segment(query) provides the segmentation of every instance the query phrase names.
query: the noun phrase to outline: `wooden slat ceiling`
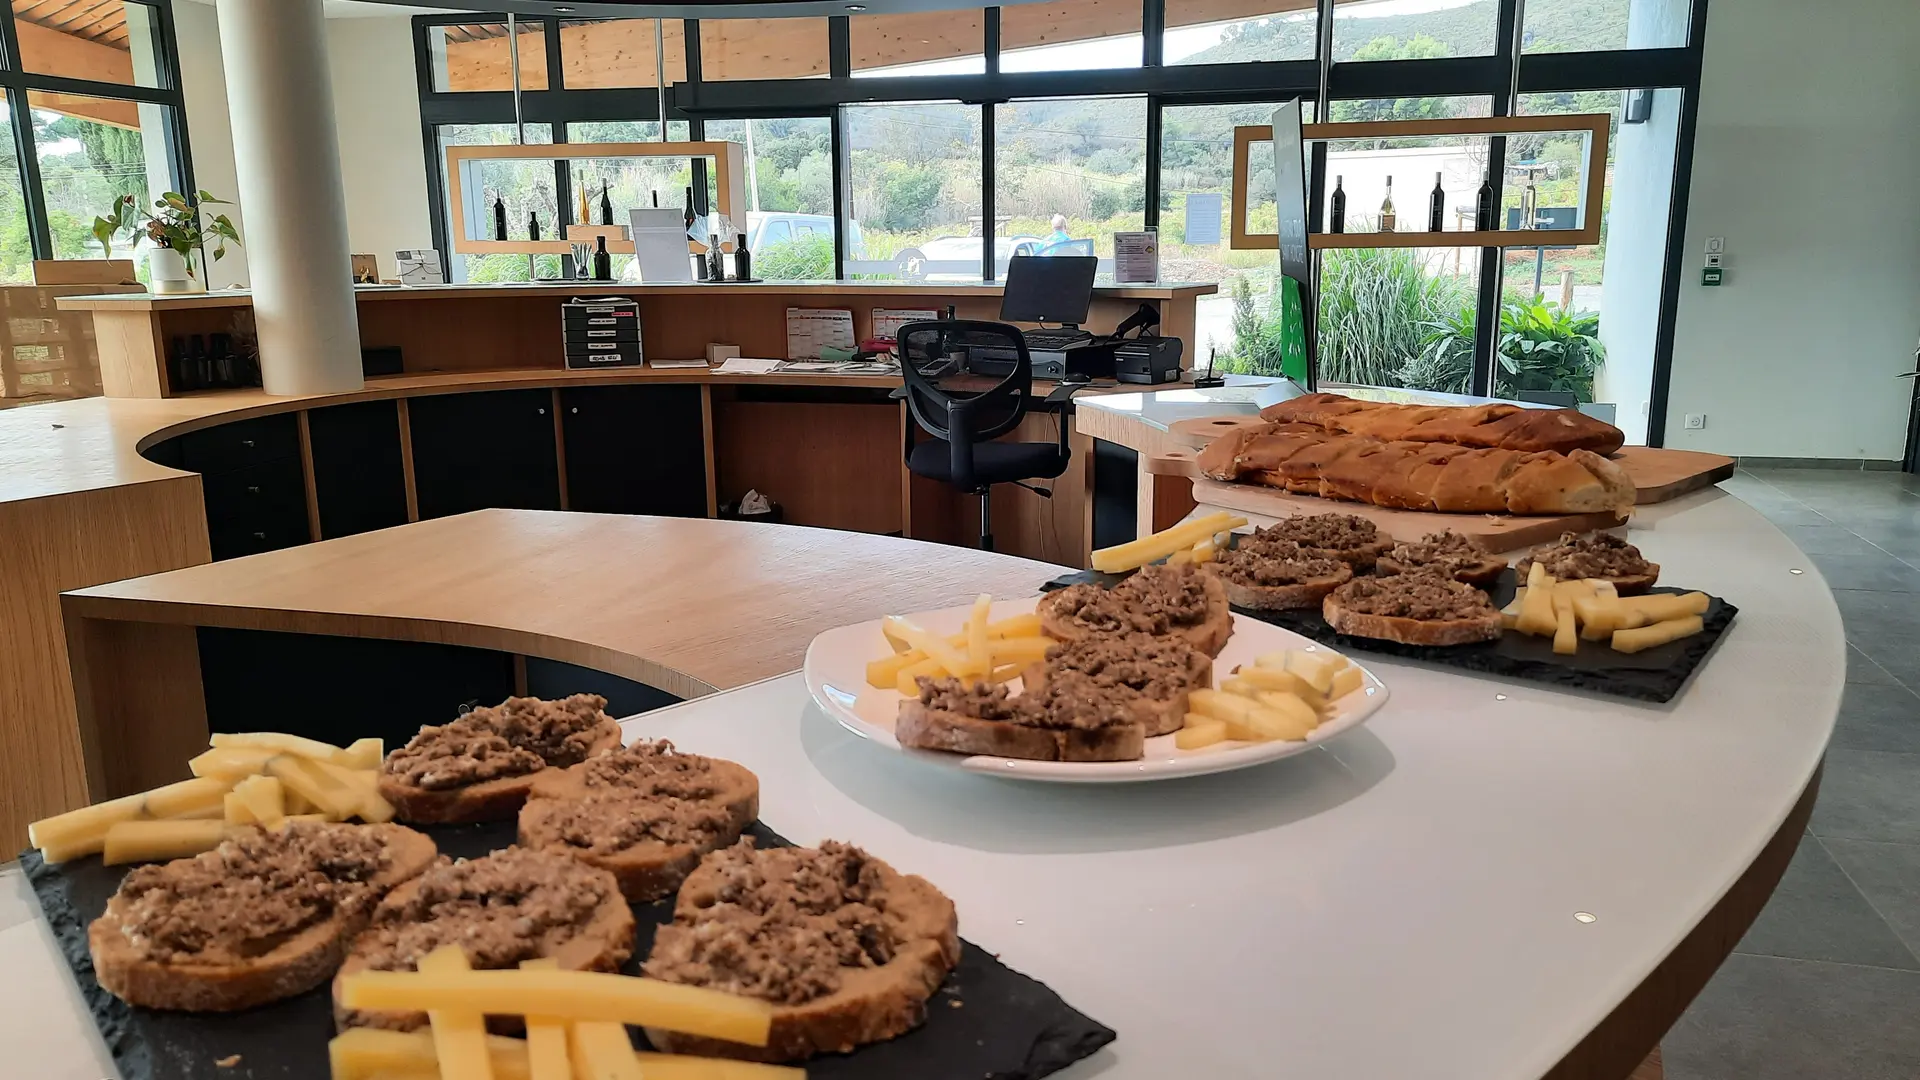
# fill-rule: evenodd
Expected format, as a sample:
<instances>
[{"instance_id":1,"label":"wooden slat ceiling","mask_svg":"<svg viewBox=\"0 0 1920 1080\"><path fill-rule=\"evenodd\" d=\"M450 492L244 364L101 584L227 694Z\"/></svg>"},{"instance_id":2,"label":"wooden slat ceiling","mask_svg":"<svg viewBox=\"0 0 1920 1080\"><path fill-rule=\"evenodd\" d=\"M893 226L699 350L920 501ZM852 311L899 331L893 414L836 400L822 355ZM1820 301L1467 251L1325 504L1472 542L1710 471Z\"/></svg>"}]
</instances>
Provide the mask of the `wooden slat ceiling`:
<instances>
[{"instance_id":1,"label":"wooden slat ceiling","mask_svg":"<svg viewBox=\"0 0 1920 1080\"><path fill-rule=\"evenodd\" d=\"M122 0L12 0L12 6L17 20L36 24L61 33L93 41L122 50L129 49L129 36Z\"/></svg>"}]
</instances>

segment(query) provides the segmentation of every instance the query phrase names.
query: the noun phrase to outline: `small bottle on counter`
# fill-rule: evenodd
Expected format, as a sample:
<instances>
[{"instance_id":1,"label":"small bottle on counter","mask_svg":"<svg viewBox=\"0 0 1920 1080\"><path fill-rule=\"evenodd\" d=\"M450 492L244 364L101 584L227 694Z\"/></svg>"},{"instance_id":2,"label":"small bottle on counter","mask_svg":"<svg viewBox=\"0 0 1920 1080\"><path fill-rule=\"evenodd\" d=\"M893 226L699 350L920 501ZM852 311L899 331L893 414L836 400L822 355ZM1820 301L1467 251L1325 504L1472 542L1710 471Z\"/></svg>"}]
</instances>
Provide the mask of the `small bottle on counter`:
<instances>
[{"instance_id":1,"label":"small bottle on counter","mask_svg":"<svg viewBox=\"0 0 1920 1080\"><path fill-rule=\"evenodd\" d=\"M734 252L735 280L739 282L748 282L752 280L751 254L747 246L747 236L744 232L737 234Z\"/></svg>"},{"instance_id":2,"label":"small bottle on counter","mask_svg":"<svg viewBox=\"0 0 1920 1080\"><path fill-rule=\"evenodd\" d=\"M612 277L610 255L607 249L605 234L600 234L596 239L596 244L593 259L595 280L604 281L611 281Z\"/></svg>"},{"instance_id":3,"label":"small bottle on counter","mask_svg":"<svg viewBox=\"0 0 1920 1080\"><path fill-rule=\"evenodd\" d=\"M722 251L718 234L710 234L708 249L708 275L710 280L714 282L724 282L726 278Z\"/></svg>"}]
</instances>

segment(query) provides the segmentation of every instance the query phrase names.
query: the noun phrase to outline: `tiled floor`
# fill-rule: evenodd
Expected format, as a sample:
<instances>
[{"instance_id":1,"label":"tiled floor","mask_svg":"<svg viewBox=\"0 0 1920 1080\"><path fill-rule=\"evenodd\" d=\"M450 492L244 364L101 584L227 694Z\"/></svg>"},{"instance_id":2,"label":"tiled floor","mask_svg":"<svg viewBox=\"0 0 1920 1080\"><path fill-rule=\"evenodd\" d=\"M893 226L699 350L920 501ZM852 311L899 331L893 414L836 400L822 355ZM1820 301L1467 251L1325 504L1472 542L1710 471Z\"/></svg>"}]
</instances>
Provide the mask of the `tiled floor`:
<instances>
[{"instance_id":1,"label":"tiled floor","mask_svg":"<svg viewBox=\"0 0 1920 1080\"><path fill-rule=\"evenodd\" d=\"M1810 555L1834 590L1850 641L1848 683L1811 826L1774 897L1732 956L1663 1043L1667 1080L1913 1080L1920 1077L1920 692L1920 475L1813 470L1764 470L1741 473L1723 486L1767 515Z\"/></svg>"}]
</instances>

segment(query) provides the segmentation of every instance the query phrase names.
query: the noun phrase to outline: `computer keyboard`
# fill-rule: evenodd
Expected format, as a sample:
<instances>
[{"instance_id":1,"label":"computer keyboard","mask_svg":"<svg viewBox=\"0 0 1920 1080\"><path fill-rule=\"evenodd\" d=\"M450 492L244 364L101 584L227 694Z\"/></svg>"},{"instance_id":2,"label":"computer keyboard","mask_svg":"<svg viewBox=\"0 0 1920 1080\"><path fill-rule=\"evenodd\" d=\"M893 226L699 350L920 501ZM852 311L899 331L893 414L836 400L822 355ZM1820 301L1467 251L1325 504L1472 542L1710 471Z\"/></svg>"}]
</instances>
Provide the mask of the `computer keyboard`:
<instances>
[{"instance_id":1,"label":"computer keyboard","mask_svg":"<svg viewBox=\"0 0 1920 1080\"><path fill-rule=\"evenodd\" d=\"M1059 351L1089 339L1091 335L1083 330L1030 330L1022 333L1030 350Z\"/></svg>"}]
</instances>

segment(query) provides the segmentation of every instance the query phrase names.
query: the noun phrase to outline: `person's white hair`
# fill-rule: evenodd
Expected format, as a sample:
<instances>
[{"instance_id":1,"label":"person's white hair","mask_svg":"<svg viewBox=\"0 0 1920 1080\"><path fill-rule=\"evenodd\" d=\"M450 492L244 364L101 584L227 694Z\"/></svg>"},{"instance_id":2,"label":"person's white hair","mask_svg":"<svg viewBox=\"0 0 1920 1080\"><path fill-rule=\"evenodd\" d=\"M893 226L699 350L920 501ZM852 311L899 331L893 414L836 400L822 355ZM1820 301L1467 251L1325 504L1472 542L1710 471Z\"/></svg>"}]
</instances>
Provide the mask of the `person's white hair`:
<instances>
[{"instance_id":1,"label":"person's white hair","mask_svg":"<svg viewBox=\"0 0 1920 1080\"><path fill-rule=\"evenodd\" d=\"M1067 220L1065 216L1060 214L1055 214L1051 220L1051 227L1056 230L1065 231Z\"/></svg>"}]
</instances>

